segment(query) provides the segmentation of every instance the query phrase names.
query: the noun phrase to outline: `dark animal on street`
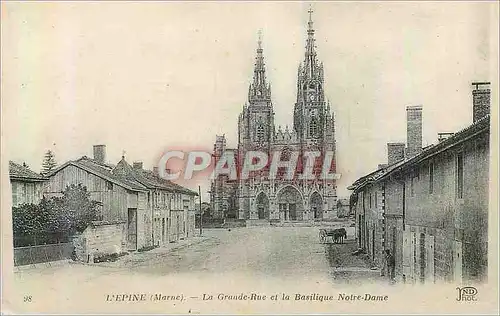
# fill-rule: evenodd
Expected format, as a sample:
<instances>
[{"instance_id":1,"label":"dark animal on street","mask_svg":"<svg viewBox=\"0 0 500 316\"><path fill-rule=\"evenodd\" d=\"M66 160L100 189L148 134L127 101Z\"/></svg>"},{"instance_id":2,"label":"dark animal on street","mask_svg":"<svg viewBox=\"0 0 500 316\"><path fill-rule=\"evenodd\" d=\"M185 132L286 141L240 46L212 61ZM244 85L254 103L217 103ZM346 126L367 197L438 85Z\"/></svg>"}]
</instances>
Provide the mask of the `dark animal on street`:
<instances>
[{"instance_id":1,"label":"dark animal on street","mask_svg":"<svg viewBox=\"0 0 500 316\"><path fill-rule=\"evenodd\" d=\"M342 243L345 241L343 240L347 238L347 233L345 229L343 228L339 228L341 229L335 229L333 232L333 238L335 243Z\"/></svg>"},{"instance_id":2,"label":"dark animal on street","mask_svg":"<svg viewBox=\"0 0 500 316\"><path fill-rule=\"evenodd\" d=\"M320 241L324 243L327 239L327 237L331 237L332 238L332 242L337 243L343 243L344 239L348 238L347 237L347 233L344 227L339 229L320 229L320 235L319 233Z\"/></svg>"}]
</instances>

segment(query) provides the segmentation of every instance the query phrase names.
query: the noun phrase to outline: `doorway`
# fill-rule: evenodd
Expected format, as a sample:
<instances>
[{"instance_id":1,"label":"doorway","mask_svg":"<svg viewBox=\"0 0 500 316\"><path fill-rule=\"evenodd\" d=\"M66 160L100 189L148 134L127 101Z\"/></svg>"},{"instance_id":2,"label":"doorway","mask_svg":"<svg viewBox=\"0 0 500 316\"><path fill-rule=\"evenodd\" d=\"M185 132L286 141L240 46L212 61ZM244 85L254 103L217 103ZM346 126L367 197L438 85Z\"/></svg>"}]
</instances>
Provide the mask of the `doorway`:
<instances>
[{"instance_id":1,"label":"doorway","mask_svg":"<svg viewBox=\"0 0 500 316\"><path fill-rule=\"evenodd\" d=\"M166 227L165 218L162 218L162 244L165 244L166 242L165 238L166 234Z\"/></svg>"},{"instance_id":2,"label":"doorway","mask_svg":"<svg viewBox=\"0 0 500 316\"><path fill-rule=\"evenodd\" d=\"M128 210L127 227L127 244L128 250L137 250L137 209L135 208L129 208Z\"/></svg>"},{"instance_id":3,"label":"doorway","mask_svg":"<svg viewBox=\"0 0 500 316\"><path fill-rule=\"evenodd\" d=\"M256 199L256 203L258 219L269 219L269 200L265 193L261 192L257 197Z\"/></svg>"}]
</instances>

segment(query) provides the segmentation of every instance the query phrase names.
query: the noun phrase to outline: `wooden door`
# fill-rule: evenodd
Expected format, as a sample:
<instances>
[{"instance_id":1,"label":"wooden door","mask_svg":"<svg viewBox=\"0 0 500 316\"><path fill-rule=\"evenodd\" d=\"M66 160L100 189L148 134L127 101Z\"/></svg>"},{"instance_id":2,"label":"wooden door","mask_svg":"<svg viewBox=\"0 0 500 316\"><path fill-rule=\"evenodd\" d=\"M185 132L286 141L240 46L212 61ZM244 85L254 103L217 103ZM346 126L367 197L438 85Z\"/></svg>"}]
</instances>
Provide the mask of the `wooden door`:
<instances>
[{"instance_id":1,"label":"wooden door","mask_svg":"<svg viewBox=\"0 0 500 316\"><path fill-rule=\"evenodd\" d=\"M403 279L404 281L408 280L409 282L412 278L411 271L411 259L412 247L411 232L407 229L403 231Z\"/></svg>"},{"instance_id":2,"label":"wooden door","mask_svg":"<svg viewBox=\"0 0 500 316\"><path fill-rule=\"evenodd\" d=\"M165 244L166 242L165 238L166 232L165 233L166 227L165 222L165 218L162 218L162 236L161 241L162 239L162 244Z\"/></svg>"},{"instance_id":3,"label":"wooden door","mask_svg":"<svg viewBox=\"0 0 500 316\"><path fill-rule=\"evenodd\" d=\"M462 242L458 241L455 241L454 244L453 254L454 258L453 257L454 271L454 281L459 284L463 283L462 282L462 269L463 265L462 252Z\"/></svg>"},{"instance_id":4,"label":"wooden door","mask_svg":"<svg viewBox=\"0 0 500 316\"><path fill-rule=\"evenodd\" d=\"M127 232L128 250L137 250L137 209L135 208L128 208Z\"/></svg>"},{"instance_id":5,"label":"wooden door","mask_svg":"<svg viewBox=\"0 0 500 316\"><path fill-rule=\"evenodd\" d=\"M425 282L432 283L436 282L435 281L435 275L434 254L434 236L431 236L427 234L425 237L425 251L426 263Z\"/></svg>"}]
</instances>

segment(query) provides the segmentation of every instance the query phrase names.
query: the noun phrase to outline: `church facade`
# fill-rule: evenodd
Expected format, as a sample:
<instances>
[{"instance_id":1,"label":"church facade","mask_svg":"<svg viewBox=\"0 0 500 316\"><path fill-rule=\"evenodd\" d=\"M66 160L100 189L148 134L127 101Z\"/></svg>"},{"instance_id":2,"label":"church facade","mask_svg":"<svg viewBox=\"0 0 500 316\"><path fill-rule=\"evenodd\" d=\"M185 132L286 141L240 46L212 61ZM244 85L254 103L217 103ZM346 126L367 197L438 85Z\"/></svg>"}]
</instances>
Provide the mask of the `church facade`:
<instances>
[{"instance_id":1,"label":"church facade","mask_svg":"<svg viewBox=\"0 0 500 316\"><path fill-rule=\"evenodd\" d=\"M262 44L259 38L252 83L249 85L248 98L238 119L238 148L227 148L225 135L216 136L213 154L216 163L224 153L231 152L239 164L242 158L250 151L266 152L270 156L279 151L282 162L299 153L297 172L303 171L305 163L304 156L305 152L333 153L333 159L329 170L335 172L335 155L336 145L335 138L334 115L326 98L325 92L323 64L318 60L315 45L313 22L310 11L307 34L305 58L298 68L296 92L296 100L293 111L293 128L276 126L270 84L267 82ZM247 179L231 179L226 176L217 176L211 183L211 208L213 217L251 220L288 221L307 221L335 218L337 200L335 179L326 179L319 177L314 179L286 178L281 171L276 178L268 177L270 168L267 167ZM319 159L313 163L314 172L321 170L321 163Z\"/></svg>"}]
</instances>

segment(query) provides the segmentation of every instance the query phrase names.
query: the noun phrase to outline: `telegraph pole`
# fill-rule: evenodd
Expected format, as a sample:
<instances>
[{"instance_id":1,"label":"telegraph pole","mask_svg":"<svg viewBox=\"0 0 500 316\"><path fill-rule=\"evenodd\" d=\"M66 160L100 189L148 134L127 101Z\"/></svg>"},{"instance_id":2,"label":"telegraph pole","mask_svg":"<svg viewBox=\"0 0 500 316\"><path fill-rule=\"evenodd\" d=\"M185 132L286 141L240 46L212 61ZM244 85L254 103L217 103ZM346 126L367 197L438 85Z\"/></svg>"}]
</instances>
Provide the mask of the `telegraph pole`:
<instances>
[{"instance_id":1,"label":"telegraph pole","mask_svg":"<svg viewBox=\"0 0 500 316\"><path fill-rule=\"evenodd\" d=\"M201 200L202 202L201 195L201 188L199 185L199 200L200 216L200 223L199 221L200 229L200 238L202 235L202 226L203 222L202 213L202 207Z\"/></svg>"}]
</instances>

